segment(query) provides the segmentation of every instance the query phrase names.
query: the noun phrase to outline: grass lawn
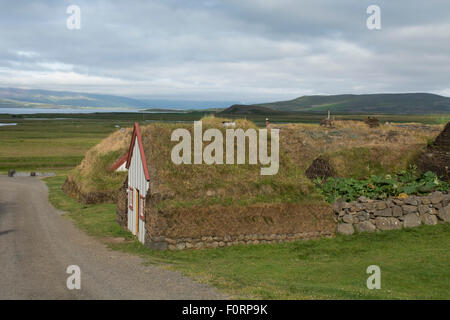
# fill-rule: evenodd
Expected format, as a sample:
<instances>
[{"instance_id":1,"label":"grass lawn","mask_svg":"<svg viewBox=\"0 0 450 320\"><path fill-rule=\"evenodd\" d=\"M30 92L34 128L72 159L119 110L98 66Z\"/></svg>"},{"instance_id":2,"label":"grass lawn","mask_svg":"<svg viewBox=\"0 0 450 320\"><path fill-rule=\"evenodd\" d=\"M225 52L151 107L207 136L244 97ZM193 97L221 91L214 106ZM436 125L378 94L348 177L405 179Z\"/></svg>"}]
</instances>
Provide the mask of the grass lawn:
<instances>
[{"instance_id":1,"label":"grass lawn","mask_svg":"<svg viewBox=\"0 0 450 320\"><path fill-rule=\"evenodd\" d=\"M189 121L198 120L210 112L190 112L188 113L149 113L145 114L137 113L102 113L80 114L46 114L16 115L0 114L0 123L17 123L17 126L0 126L0 173L5 173L13 167L17 171L56 171L72 168L79 164L88 150L114 131L117 130L116 125L123 127L131 127L135 121L141 122L148 121ZM380 121L409 122L417 122L433 124L443 124L450 120L450 115L377 115ZM323 114L300 114L276 115L270 116L271 122L290 123L300 122L305 123L319 123L324 116ZM368 115L352 115L334 115L337 119L364 120ZM250 115L246 117L261 126L265 123L265 115ZM243 115L236 115L237 118Z\"/></svg>"},{"instance_id":2,"label":"grass lawn","mask_svg":"<svg viewBox=\"0 0 450 320\"><path fill-rule=\"evenodd\" d=\"M131 126L132 122L89 120L30 120L18 119L20 120L12 120L18 124L15 126L0 126L0 172L6 172L13 167L17 171L57 171L72 168L80 163L86 152L112 132L118 129L113 126L117 124L122 125ZM0 116L0 122L4 121Z\"/></svg>"},{"instance_id":3,"label":"grass lawn","mask_svg":"<svg viewBox=\"0 0 450 320\"><path fill-rule=\"evenodd\" d=\"M49 188L49 199L54 206L67 212L66 216L72 219L81 229L98 238L123 237L128 240L122 243L109 243L110 248L141 255L146 263L157 264L170 269L177 270L200 281L214 286L236 298L295 299L450 299L450 224L444 224L392 231L382 233L347 236L339 236L333 239L312 240L273 245L241 246L195 251L165 252L155 252L140 244L127 232L121 229L115 221L115 204L83 205L66 196L60 189L66 176L61 175L44 179ZM368 276L365 271L369 265L378 265L381 269L381 290L367 290L366 283Z\"/></svg>"}]
</instances>

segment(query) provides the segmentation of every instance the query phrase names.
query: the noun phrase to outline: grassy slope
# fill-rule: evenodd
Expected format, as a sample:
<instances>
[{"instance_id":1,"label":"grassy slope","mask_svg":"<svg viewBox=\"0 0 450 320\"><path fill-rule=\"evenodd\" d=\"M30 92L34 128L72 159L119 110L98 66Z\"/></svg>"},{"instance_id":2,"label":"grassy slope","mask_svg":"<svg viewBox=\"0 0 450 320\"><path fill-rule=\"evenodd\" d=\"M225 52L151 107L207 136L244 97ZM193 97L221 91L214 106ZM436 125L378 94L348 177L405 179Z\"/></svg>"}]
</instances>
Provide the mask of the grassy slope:
<instances>
[{"instance_id":1,"label":"grassy slope","mask_svg":"<svg viewBox=\"0 0 450 320\"><path fill-rule=\"evenodd\" d=\"M437 95L420 93L411 93L409 94L381 94L359 95L342 95L320 96L305 96L287 101L259 104L261 106L284 111L323 111L330 110L335 112L358 113L402 113L406 112L410 114L450 113L450 98Z\"/></svg>"},{"instance_id":2,"label":"grassy slope","mask_svg":"<svg viewBox=\"0 0 450 320\"><path fill-rule=\"evenodd\" d=\"M201 281L213 285L230 294L240 298L299 299L450 299L450 270L448 266L450 259L450 224L445 224L393 231L375 234L365 234L346 237L340 236L334 239L313 240L274 245L240 246L199 251L165 252L155 252L134 241L129 233L119 228L115 220L115 206L110 204L83 206L65 195L60 188L65 178L63 175L45 179L50 191L49 197L52 204L65 212L80 227L95 237L123 237L130 240L120 244L108 244L114 249L141 255L147 263L160 264L171 269L178 270ZM366 268L373 264L380 266L382 273L382 289L370 291L366 287Z\"/></svg>"}]
</instances>

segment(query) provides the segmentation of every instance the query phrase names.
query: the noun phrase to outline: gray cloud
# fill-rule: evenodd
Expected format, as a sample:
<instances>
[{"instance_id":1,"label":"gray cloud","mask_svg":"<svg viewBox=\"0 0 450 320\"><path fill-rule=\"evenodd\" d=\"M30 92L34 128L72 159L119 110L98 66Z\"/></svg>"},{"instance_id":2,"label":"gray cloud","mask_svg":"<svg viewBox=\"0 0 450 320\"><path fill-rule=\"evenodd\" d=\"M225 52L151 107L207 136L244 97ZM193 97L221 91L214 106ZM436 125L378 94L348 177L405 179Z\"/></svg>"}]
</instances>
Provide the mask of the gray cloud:
<instances>
[{"instance_id":1,"label":"gray cloud","mask_svg":"<svg viewBox=\"0 0 450 320\"><path fill-rule=\"evenodd\" d=\"M71 90L166 98L229 100L233 99L245 102L295 98L303 94L316 94L426 91L450 95L450 3L436 0L425 1L347 0L298 1L292 0L219 0L109 1L104 0L42 1L12 1L0 0L0 86ZM370 32L366 27L366 9L371 3L381 6L382 30ZM81 7L81 30L70 31L66 27L66 8L70 3Z\"/></svg>"}]
</instances>

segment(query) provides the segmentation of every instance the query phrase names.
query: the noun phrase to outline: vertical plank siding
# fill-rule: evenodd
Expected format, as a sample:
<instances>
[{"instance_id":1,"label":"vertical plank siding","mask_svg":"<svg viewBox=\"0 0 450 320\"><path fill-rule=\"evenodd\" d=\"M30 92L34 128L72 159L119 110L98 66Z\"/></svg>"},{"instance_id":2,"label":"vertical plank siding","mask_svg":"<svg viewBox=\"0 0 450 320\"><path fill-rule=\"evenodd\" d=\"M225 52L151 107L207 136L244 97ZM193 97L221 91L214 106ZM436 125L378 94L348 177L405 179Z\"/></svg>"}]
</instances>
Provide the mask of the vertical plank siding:
<instances>
[{"instance_id":1,"label":"vertical plank siding","mask_svg":"<svg viewBox=\"0 0 450 320\"><path fill-rule=\"evenodd\" d=\"M133 204L133 208L128 207L128 228L133 234L137 236L140 242L144 243L145 239L145 222L140 218L138 219L139 229L139 234L136 235L136 211L137 209L135 204L137 200L139 201L139 209L143 210L144 208L142 199L137 199L137 189L141 197L146 197L149 185L148 181L146 179L142 162L138 139L139 138L135 137L135 142L133 147L133 151L129 168L128 173L128 192L133 192L132 198L134 202ZM131 198L129 193L129 202Z\"/></svg>"}]
</instances>

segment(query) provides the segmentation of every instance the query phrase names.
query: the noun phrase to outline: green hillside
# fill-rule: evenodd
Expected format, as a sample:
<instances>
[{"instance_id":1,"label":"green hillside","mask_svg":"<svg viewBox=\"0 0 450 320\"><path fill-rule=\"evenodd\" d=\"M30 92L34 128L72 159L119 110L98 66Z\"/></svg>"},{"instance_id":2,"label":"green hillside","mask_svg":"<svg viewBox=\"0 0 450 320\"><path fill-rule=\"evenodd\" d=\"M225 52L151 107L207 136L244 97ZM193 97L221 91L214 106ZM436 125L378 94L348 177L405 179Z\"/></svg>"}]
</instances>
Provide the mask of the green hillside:
<instances>
[{"instance_id":1,"label":"green hillside","mask_svg":"<svg viewBox=\"0 0 450 320\"><path fill-rule=\"evenodd\" d=\"M327 96L323 95L307 96L303 96L292 100L252 105L253 107L257 106L282 111L322 112L328 110L338 113L366 113L401 114L450 114L450 98L438 95L425 93L407 93L405 94L375 94L353 95L349 94L341 95L331 95Z\"/></svg>"}]
</instances>

